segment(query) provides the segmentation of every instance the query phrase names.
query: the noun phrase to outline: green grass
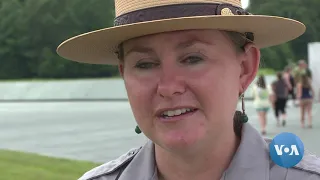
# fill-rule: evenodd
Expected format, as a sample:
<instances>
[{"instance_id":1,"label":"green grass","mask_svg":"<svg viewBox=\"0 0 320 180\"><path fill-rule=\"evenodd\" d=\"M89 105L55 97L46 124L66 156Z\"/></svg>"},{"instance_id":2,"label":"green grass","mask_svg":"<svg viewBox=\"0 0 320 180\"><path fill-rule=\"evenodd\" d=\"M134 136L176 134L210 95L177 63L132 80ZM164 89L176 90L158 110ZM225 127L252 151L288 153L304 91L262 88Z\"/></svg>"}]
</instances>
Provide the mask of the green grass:
<instances>
[{"instance_id":1,"label":"green grass","mask_svg":"<svg viewBox=\"0 0 320 180\"><path fill-rule=\"evenodd\" d=\"M0 150L0 180L35 180L76 180L87 171L99 165L91 162L79 161L64 159L53 158L30 153L25 153L21 152L4 150Z\"/></svg>"},{"instance_id":2,"label":"green grass","mask_svg":"<svg viewBox=\"0 0 320 180\"><path fill-rule=\"evenodd\" d=\"M260 68L258 72L258 75L275 75L276 73L276 71L272 69L264 68Z\"/></svg>"}]
</instances>

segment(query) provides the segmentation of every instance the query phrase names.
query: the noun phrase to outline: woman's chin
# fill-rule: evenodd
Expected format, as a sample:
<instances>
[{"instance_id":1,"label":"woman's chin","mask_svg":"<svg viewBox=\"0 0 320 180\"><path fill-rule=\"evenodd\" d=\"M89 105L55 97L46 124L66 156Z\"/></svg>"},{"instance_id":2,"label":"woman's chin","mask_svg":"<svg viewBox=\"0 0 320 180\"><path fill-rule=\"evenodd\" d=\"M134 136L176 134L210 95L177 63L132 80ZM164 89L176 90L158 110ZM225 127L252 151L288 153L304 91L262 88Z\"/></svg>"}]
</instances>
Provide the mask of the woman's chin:
<instances>
[{"instance_id":1,"label":"woman's chin","mask_svg":"<svg viewBox=\"0 0 320 180\"><path fill-rule=\"evenodd\" d=\"M165 134L164 134L160 137L159 138L160 143L163 145L160 145L165 147L163 148L169 149L174 151L177 150L186 150L189 148L194 146L201 138L198 135L197 137L197 133L191 133L173 132L169 132Z\"/></svg>"}]
</instances>

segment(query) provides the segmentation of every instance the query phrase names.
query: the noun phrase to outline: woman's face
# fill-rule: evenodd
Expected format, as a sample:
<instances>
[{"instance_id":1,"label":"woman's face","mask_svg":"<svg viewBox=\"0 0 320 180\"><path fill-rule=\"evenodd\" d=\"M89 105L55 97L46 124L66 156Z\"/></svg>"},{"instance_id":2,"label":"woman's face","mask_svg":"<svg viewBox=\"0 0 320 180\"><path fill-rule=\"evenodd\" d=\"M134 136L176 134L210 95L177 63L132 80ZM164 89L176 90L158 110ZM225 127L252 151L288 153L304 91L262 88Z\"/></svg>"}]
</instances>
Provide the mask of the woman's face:
<instances>
[{"instance_id":1,"label":"woman's face","mask_svg":"<svg viewBox=\"0 0 320 180\"><path fill-rule=\"evenodd\" d=\"M133 39L124 43L124 63L119 66L121 72L123 76L129 100L136 120L140 128L148 138L161 147L173 150L202 146L206 145L214 139L223 138L233 130L233 117L237 104L239 93L243 92L255 76L259 62L259 51L254 45L247 45L244 52L237 52L231 40L223 32L212 30L194 30L190 31L182 31L158 34Z\"/></svg>"}]
</instances>

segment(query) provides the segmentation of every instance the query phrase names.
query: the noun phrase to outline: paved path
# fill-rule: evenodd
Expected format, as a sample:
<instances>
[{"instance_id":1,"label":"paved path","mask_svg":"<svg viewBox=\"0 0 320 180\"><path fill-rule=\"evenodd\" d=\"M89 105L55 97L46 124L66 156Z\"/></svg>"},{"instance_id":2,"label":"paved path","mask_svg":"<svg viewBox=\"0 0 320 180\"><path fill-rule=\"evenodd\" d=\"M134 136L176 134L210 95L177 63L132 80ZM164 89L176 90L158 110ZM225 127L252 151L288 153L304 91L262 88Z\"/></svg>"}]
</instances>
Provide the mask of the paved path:
<instances>
[{"instance_id":1,"label":"paved path","mask_svg":"<svg viewBox=\"0 0 320 180\"><path fill-rule=\"evenodd\" d=\"M0 103L0 148L26 151L40 153L45 155L104 162L112 159L127 151L131 148L136 147L147 141L143 135L136 135L134 131L135 124L128 102L71 102L51 103L47 102L45 103ZM299 125L299 109L292 107L288 108L288 125L284 128L276 128L272 112L269 113L269 125L268 130L270 138L271 137L282 131L292 132L297 134L303 141L308 149L320 155L320 103L314 106L314 129L301 129ZM247 102L247 110L251 124L258 128L258 119L251 102Z\"/></svg>"}]
</instances>

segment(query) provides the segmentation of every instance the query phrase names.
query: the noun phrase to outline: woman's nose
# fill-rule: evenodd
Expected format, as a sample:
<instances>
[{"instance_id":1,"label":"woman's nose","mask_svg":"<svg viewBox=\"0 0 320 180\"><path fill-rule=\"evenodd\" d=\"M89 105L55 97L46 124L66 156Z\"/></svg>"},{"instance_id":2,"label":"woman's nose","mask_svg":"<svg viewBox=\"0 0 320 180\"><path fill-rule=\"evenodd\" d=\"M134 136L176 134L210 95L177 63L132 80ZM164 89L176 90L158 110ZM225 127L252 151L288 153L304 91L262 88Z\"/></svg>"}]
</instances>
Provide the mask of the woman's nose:
<instances>
[{"instance_id":1,"label":"woman's nose","mask_svg":"<svg viewBox=\"0 0 320 180\"><path fill-rule=\"evenodd\" d=\"M183 94L186 90L186 86L185 81L184 81L182 76L180 76L176 73L173 73L168 72L164 73L160 79L159 84L158 82L157 92L161 97L166 98L171 98L171 97Z\"/></svg>"}]
</instances>

